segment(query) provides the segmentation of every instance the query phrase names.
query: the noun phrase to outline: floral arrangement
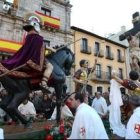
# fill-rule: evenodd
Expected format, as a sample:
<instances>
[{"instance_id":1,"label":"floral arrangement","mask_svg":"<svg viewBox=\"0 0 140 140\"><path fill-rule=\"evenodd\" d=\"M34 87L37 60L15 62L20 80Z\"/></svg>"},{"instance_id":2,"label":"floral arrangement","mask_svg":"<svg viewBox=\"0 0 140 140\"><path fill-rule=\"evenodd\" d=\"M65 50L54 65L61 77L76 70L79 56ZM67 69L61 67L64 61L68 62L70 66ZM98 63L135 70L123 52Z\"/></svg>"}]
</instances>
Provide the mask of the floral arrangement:
<instances>
[{"instance_id":1,"label":"floral arrangement","mask_svg":"<svg viewBox=\"0 0 140 140\"><path fill-rule=\"evenodd\" d=\"M66 119L60 121L60 123L58 123L47 125L45 127L46 135L45 140L65 140L70 136L72 128L73 118L69 117L68 118L64 118Z\"/></svg>"}]
</instances>

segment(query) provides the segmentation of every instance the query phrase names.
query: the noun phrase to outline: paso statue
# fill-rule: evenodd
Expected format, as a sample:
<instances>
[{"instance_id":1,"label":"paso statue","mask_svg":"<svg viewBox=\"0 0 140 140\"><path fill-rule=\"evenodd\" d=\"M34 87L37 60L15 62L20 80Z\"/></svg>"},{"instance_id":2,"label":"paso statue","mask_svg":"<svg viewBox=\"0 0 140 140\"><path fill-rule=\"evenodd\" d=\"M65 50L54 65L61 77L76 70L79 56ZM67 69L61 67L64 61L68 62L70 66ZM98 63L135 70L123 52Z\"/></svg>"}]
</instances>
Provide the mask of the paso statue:
<instances>
[{"instance_id":1,"label":"paso statue","mask_svg":"<svg viewBox=\"0 0 140 140\"><path fill-rule=\"evenodd\" d=\"M0 106L13 120L14 121L18 123L20 121L26 127L30 126L30 120L28 120L18 111L18 107L28 96L30 92L32 85L32 79L39 79L37 83L38 86L41 81L44 72L45 70L45 75L48 72L49 77L47 77L48 80L51 75L51 82L50 81L49 86L55 87L55 90L59 90L58 86L59 87L61 88L65 82L65 73L66 71L70 70L72 64L74 60L73 54L67 49L69 48L65 48L65 52L64 51L64 49L59 51L60 52L64 54L65 53L68 57L63 57L63 63L60 61L62 63L60 67L58 62L53 68L54 61L55 61L58 54L50 57L49 59L45 59L45 48L43 44L43 37L39 34L40 30L40 26L38 22L36 21L29 21L29 24L23 26L23 29L28 32L22 47L12 56L8 59L0 62L0 70L1 74L6 72L9 73L5 75L1 77L0 76L0 80L5 89L7 90L8 94L2 101L0 105ZM59 120L60 116L59 112L60 104L59 102L57 105L58 110L57 119ZM61 100L61 92L56 91L57 97L57 98ZM52 51L54 50L50 47L47 48ZM67 68L61 68L61 67L65 67L63 66L67 66ZM61 78L57 77L57 72L58 74ZM57 85L58 81L61 86ZM46 61L50 59L51 63L48 61ZM17 68L20 67L17 71L16 67ZM53 81L57 82L56 83L52 82ZM56 68L57 66L57 70L55 70ZM54 60L52 59L55 58ZM12 70L15 69L14 71Z\"/></svg>"}]
</instances>

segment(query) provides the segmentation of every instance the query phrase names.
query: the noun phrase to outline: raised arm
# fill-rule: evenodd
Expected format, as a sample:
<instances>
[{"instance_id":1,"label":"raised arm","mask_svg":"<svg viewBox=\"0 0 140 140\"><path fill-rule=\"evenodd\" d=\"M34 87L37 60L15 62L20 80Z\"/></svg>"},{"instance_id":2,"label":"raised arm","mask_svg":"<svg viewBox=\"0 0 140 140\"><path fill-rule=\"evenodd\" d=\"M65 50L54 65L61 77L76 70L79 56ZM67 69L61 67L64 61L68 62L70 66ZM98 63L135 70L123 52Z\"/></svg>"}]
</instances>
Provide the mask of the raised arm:
<instances>
[{"instance_id":1,"label":"raised arm","mask_svg":"<svg viewBox=\"0 0 140 140\"><path fill-rule=\"evenodd\" d=\"M122 85L123 84L123 80L118 77L115 72L112 72L112 78L116 80L116 81Z\"/></svg>"}]
</instances>

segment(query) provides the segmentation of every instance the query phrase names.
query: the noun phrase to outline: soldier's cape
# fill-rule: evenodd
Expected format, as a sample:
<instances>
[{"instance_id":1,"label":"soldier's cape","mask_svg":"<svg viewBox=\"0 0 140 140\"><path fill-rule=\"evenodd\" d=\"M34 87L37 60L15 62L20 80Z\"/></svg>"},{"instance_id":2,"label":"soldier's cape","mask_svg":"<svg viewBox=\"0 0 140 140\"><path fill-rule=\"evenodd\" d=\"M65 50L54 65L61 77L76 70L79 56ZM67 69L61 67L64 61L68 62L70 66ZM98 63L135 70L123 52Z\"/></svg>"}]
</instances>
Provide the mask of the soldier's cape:
<instances>
[{"instance_id":1,"label":"soldier's cape","mask_svg":"<svg viewBox=\"0 0 140 140\"><path fill-rule=\"evenodd\" d=\"M39 72L41 72L43 68L43 64L45 55L45 47L43 45L43 37L38 34L30 34L26 36L25 42L21 48L12 56L9 59L1 61L0 64L0 71L3 73L13 69L21 65L26 64L27 64L26 66L20 69L9 73L8 75L12 77L23 78L32 77L36 76Z\"/></svg>"}]
</instances>

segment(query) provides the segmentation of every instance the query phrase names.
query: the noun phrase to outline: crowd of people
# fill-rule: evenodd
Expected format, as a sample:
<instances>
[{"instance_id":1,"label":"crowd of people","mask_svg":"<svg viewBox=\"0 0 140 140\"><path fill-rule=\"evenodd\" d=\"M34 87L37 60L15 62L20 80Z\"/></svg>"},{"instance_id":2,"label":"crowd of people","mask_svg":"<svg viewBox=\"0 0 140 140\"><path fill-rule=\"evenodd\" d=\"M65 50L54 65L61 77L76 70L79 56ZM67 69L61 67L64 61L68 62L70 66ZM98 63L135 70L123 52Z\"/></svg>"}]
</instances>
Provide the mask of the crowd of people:
<instances>
[{"instance_id":1,"label":"crowd of people","mask_svg":"<svg viewBox=\"0 0 140 140\"><path fill-rule=\"evenodd\" d=\"M70 135L69 139L91 139L89 138L101 139L105 138L107 139L111 136L112 132L111 128L109 124L109 108L110 104L109 99L109 92L107 92L101 93L100 91L96 91L98 92L95 92L95 96L90 97L87 91L86 94L82 94L79 92L67 93L66 96L63 101L61 109L61 119L63 119L67 117L73 117L74 119L71 136ZM34 91L29 93L29 97L23 101L23 103L18 106L18 109L21 113L23 115L27 118L32 118L32 121L36 122L37 121L57 120L56 119L56 111L57 113L56 104L56 98L55 93L44 93L41 91ZM123 110L126 101L125 99L123 100L124 104L121 108L122 117L122 121L126 117L127 117L127 123L126 121L125 124L130 130L130 124L132 124L135 116L139 114L137 113L140 110L138 109L137 108L137 112L133 115L133 121L131 115L133 114L132 113L126 116L123 119L123 114L125 110L126 109ZM13 125L17 124L1 109L0 110L0 118L1 122L3 122L8 125ZM133 109L136 108L140 107L139 100L132 96L131 105L133 105ZM6 95L7 94L5 89L1 89L0 99L2 100ZM131 116L131 120L128 124L128 120ZM128 102L126 103L130 105ZM92 102L91 104L89 103ZM79 129L80 131L77 130ZM127 135L129 134L128 132Z\"/></svg>"}]
</instances>

